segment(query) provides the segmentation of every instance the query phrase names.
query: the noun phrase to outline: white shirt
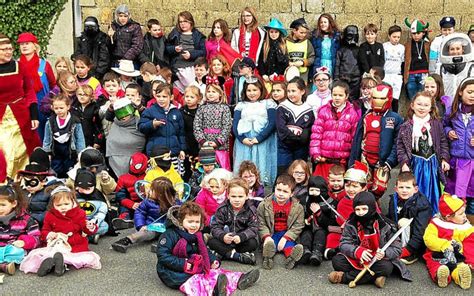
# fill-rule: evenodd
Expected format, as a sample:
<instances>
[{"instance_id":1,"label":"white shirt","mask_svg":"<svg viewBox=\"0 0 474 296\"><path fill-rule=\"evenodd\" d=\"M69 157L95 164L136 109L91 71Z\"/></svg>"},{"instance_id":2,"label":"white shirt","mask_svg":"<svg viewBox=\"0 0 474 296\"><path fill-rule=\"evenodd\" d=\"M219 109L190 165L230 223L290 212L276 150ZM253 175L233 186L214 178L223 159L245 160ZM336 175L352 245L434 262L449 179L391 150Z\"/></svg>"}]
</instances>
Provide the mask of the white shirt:
<instances>
[{"instance_id":1,"label":"white shirt","mask_svg":"<svg viewBox=\"0 0 474 296\"><path fill-rule=\"evenodd\" d=\"M405 49L404 45L400 44L394 45L389 42L384 42L383 45L385 56L385 62L384 66L385 74L394 74L401 75L401 65L405 59Z\"/></svg>"}]
</instances>

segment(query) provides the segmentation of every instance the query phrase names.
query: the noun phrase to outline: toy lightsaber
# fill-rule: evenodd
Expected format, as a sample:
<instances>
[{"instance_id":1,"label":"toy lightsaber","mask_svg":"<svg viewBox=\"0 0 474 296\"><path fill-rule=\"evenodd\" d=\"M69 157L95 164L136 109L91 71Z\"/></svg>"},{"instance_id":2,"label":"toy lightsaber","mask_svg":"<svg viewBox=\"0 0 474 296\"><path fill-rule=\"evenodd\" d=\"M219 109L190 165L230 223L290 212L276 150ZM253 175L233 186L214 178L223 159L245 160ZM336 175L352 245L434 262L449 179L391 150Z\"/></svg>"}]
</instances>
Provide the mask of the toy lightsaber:
<instances>
[{"instance_id":1,"label":"toy lightsaber","mask_svg":"<svg viewBox=\"0 0 474 296\"><path fill-rule=\"evenodd\" d=\"M374 275L373 271L370 270L370 268L378 259L374 256L368 265L364 265L364 269L360 272L359 273L354 280L349 283L349 287L352 288L356 287L357 282L362 278L367 271L373 275ZM384 252L400 235L411 223L414 219L412 218L410 219L409 219L407 224L398 230L386 244L380 250Z\"/></svg>"},{"instance_id":2,"label":"toy lightsaber","mask_svg":"<svg viewBox=\"0 0 474 296\"><path fill-rule=\"evenodd\" d=\"M346 219L339 213L338 213L336 209L332 207L326 199L321 195L320 196L323 201L329 208L331 210L340 218L345 222L346 222Z\"/></svg>"}]
</instances>

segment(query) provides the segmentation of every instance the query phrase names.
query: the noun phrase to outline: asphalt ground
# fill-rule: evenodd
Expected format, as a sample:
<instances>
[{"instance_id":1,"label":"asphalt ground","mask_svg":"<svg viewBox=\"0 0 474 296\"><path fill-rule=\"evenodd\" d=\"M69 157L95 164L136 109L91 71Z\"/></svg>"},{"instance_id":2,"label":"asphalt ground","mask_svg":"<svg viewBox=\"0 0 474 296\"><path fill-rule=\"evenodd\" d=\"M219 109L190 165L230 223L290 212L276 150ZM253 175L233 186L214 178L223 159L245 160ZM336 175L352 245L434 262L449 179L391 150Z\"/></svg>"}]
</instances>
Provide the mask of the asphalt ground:
<instances>
[{"instance_id":1,"label":"asphalt ground","mask_svg":"<svg viewBox=\"0 0 474 296\"><path fill-rule=\"evenodd\" d=\"M101 256L102 270L85 269L68 271L61 277L50 275L41 278L34 274L24 274L18 270L14 276L5 276L4 282L0 287L0 295L138 295L181 295L179 291L169 289L159 279L156 272L157 256L150 251L150 243L130 247L126 254L117 253L110 248L111 243L134 230L126 230L118 237L105 237L101 238L98 245L90 245L90 249ZM446 288L440 288L430 279L426 268L423 262L417 262L408 267L413 274L413 282L402 281L396 274L389 277L384 288L380 290L373 285L358 286L352 289L345 285L334 285L328 282L328 275L333 269L330 261L325 261L320 267L298 266L293 270L286 270L283 265L284 261L283 255L277 255L275 259L275 268L271 270L261 269L261 276L256 285L244 291L236 291L235 295L350 295L368 295L372 294L385 295L473 295L473 288L467 291L463 290L453 283ZM245 272L261 266L261 253L257 252L257 266L242 265L234 262L224 261L222 267L227 269ZM394 181L398 171L393 169L391 182L386 195L393 192ZM382 199L382 210L386 211L388 204L388 200L385 195Z\"/></svg>"}]
</instances>

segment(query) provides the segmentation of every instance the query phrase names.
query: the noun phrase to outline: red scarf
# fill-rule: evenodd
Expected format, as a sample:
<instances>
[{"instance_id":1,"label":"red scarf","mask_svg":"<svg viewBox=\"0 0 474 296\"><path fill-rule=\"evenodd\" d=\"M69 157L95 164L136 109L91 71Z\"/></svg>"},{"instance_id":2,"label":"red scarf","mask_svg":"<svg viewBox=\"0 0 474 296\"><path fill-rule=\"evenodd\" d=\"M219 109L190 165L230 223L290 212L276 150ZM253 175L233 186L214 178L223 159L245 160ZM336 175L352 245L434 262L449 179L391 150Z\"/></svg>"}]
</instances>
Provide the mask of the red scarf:
<instances>
[{"instance_id":1,"label":"red scarf","mask_svg":"<svg viewBox=\"0 0 474 296\"><path fill-rule=\"evenodd\" d=\"M257 61L257 52L259 47L260 39L260 35L257 27L252 33L251 31L250 45L248 55L248 57L255 61ZM246 29L244 25L243 24L240 28L239 43L239 49L240 53L244 52L245 50L245 39Z\"/></svg>"},{"instance_id":2,"label":"red scarf","mask_svg":"<svg viewBox=\"0 0 474 296\"><path fill-rule=\"evenodd\" d=\"M29 61L28 61L25 55L21 55L20 58L20 62L23 66L28 77L29 76L32 80L35 93L39 92L43 87L41 80L39 76L38 72L40 61L39 57L35 52L33 56Z\"/></svg>"}]
</instances>

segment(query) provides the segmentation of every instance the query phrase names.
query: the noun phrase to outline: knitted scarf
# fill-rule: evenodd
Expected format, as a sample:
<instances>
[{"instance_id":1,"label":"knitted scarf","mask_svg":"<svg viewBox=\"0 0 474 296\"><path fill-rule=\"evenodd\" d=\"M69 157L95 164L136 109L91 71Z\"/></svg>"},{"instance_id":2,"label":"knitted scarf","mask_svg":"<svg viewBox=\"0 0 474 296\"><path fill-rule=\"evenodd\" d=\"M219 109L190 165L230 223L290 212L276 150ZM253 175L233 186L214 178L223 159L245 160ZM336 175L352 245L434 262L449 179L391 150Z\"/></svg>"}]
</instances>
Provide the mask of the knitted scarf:
<instances>
[{"instance_id":1,"label":"knitted scarf","mask_svg":"<svg viewBox=\"0 0 474 296\"><path fill-rule=\"evenodd\" d=\"M203 259L203 270L205 274L208 274L210 270L210 260L207 248L202 235L201 231L194 233L196 234L191 234L186 231L180 229L176 229L177 233L181 236L177 243L174 247L172 252L176 257L183 258L188 258L188 255L186 249L187 244L197 243L198 247L199 255L201 255Z\"/></svg>"},{"instance_id":2,"label":"knitted scarf","mask_svg":"<svg viewBox=\"0 0 474 296\"><path fill-rule=\"evenodd\" d=\"M256 62L257 58L257 53L260 41L260 35L257 27L251 34L249 51L247 56ZM241 27L240 25L239 46L239 50L241 53L245 52L245 41L246 29L244 25L242 25Z\"/></svg>"},{"instance_id":3,"label":"knitted scarf","mask_svg":"<svg viewBox=\"0 0 474 296\"><path fill-rule=\"evenodd\" d=\"M433 146L433 141L430 132L431 127L429 123L429 122L431 118L429 114L424 118L420 118L415 115L413 115L413 122L412 143L412 147L415 151L419 151L419 141L425 131L427 132L428 138L428 142L429 146Z\"/></svg>"},{"instance_id":4,"label":"knitted scarf","mask_svg":"<svg viewBox=\"0 0 474 296\"><path fill-rule=\"evenodd\" d=\"M25 55L21 55L20 58L20 62L24 67L26 70L27 76L29 76L32 80L35 93L39 92L43 87L41 80L39 76L38 70L40 62L39 56L35 53L34 53L33 57L29 60L28 61Z\"/></svg>"}]
</instances>

